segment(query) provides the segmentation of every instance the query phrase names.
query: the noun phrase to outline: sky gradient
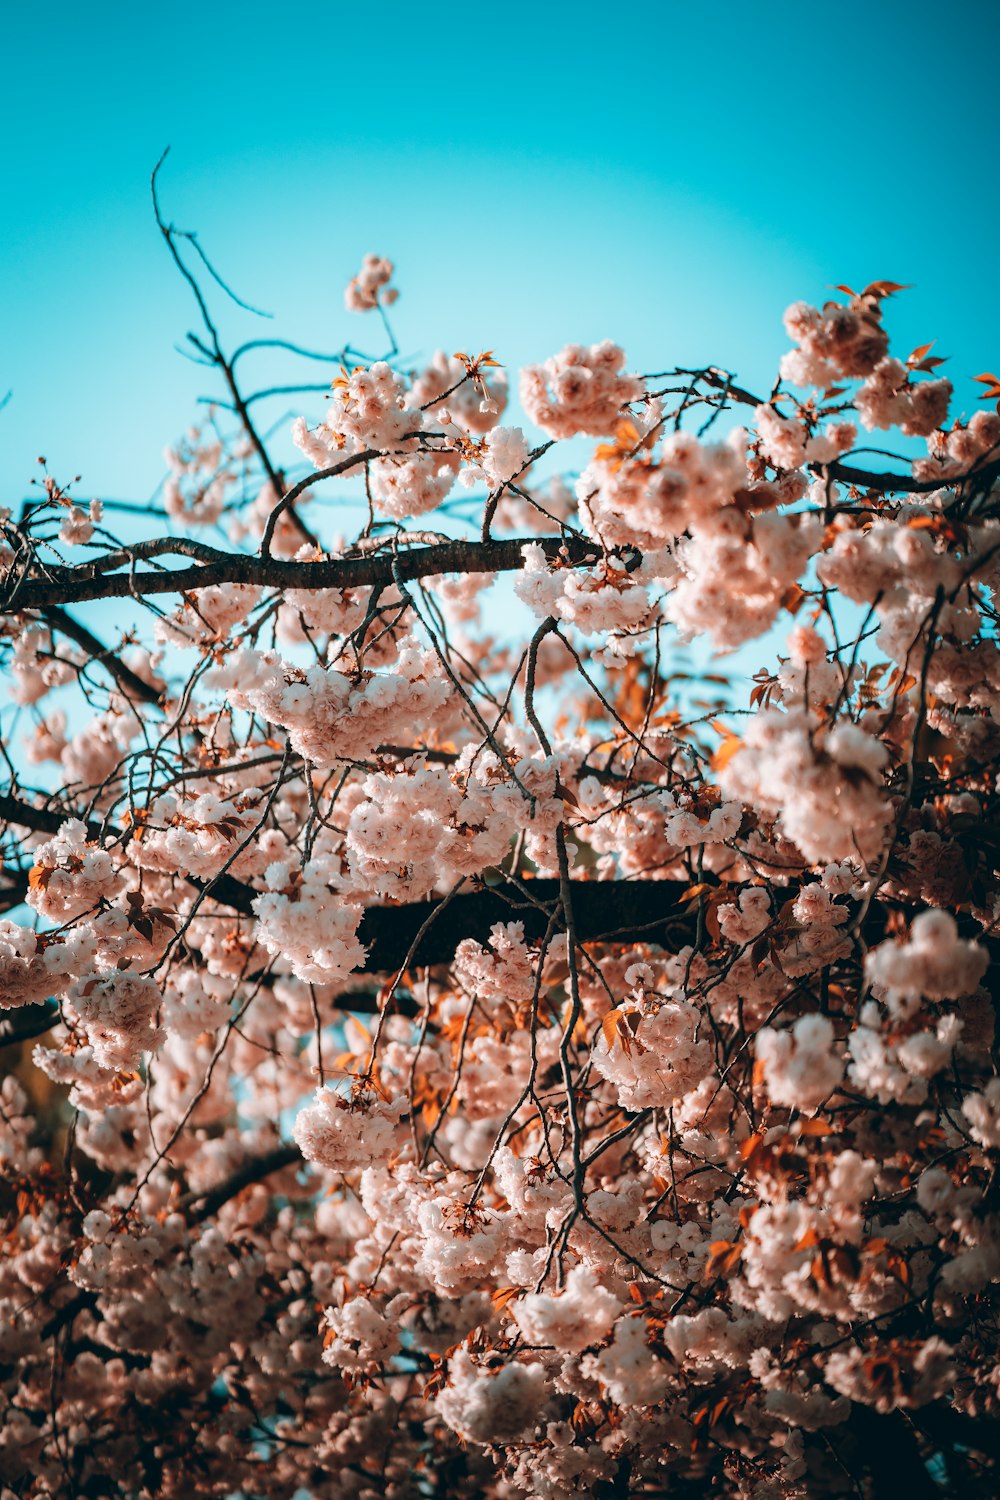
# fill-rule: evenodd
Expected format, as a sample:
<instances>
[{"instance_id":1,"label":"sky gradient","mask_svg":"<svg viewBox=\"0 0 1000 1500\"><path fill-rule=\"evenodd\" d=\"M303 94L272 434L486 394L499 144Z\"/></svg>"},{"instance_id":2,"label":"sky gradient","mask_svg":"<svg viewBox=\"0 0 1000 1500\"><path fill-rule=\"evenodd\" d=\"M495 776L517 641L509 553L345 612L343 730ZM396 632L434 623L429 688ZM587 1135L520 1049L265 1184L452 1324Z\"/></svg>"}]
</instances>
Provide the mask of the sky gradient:
<instances>
[{"instance_id":1,"label":"sky gradient","mask_svg":"<svg viewBox=\"0 0 1000 1500\"><path fill-rule=\"evenodd\" d=\"M936 337L958 391L957 411L976 407L970 376L1000 364L1000 309L987 287L997 239L996 142L991 116L1000 5L960 0L946 11L924 4L839 5L827 14L793 6L601 7L281 7L245 4L80 7L59 0L44 11L7 10L0 219L0 392L14 392L0 419L5 504L17 502L44 452L57 478L83 472L83 492L141 500L161 478L163 447L187 425L206 379L172 350L194 322L192 307L153 226L147 179L164 146L173 148L161 185L167 214L193 229L239 293L276 314L271 326L223 310L223 326L241 338L263 331L330 348L373 335L370 323L343 311L342 289L368 249L395 258L401 296L394 319L404 354L490 346L511 366L547 356L567 342L616 337L637 369L691 362L728 364L750 385L767 386L786 343L780 313L793 298L821 301L832 283L888 278L915 286L892 303L888 321L897 353ZM259 367L265 381L302 377L277 362Z\"/></svg>"}]
</instances>

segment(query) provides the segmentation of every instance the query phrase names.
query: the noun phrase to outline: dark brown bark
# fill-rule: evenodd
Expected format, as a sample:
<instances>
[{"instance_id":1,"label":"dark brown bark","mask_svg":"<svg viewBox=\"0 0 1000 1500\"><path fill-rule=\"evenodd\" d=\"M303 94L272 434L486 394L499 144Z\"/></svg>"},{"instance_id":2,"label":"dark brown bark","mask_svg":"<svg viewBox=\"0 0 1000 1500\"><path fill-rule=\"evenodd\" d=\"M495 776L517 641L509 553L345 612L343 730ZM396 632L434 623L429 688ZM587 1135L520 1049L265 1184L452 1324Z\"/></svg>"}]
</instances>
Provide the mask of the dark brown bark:
<instances>
[{"instance_id":1,"label":"dark brown bark","mask_svg":"<svg viewBox=\"0 0 1000 1500\"><path fill-rule=\"evenodd\" d=\"M540 538L535 537L483 542L466 540L444 542L351 558L311 562L295 562L227 552L173 537L141 544L76 567L46 567L44 578L30 579L17 588L10 608L47 610L67 604L107 598L181 593L226 583L254 584L275 589L349 589L452 573L478 573L519 570L523 565L522 549L529 541L538 543L550 559L562 555L573 565L593 563L602 552L598 545L578 539ZM168 555L197 557L197 567L138 569L135 564Z\"/></svg>"}]
</instances>

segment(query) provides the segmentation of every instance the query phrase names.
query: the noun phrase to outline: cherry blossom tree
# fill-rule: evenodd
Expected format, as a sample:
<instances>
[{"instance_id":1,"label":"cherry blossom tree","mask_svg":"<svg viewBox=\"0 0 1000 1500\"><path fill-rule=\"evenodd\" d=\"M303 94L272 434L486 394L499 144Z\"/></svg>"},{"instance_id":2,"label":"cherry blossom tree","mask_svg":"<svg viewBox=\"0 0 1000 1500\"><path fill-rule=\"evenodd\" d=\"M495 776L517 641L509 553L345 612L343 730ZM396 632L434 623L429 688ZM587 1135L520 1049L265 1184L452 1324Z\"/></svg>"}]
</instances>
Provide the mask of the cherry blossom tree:
<instances>
[{"instance_id":1,"label":"cherry blossom tree","mask_svg":"<svg viewBox=\"0 0 1000 1500\"><path fill-rule=\"evenodd\" d=\"M888 281L785 313L790 346L769 394L753 394L719 366L635 373L619 345L572 346L519 373L516 410L500 354L444 353L408 369L390 334L394 265L369 255L345 293L386 357L253 337L227 353L212 308L225 291L197 242L156 206L159 229L202 320L190 346L219 382L213 406L167 454L169 474L154 502L114 509L49 473L2 525L4 719L0 1140L5 1231L0 1258L0 1494L10 1496L482 1497L842 1496L997 1492L1000 1081L989 976L997 954L1000 516L1000 382L951 386L927 348L890 354ZM725 678L727 653L756 642L756 676ZM260 413L289 398L315 412L267 430ZM281 384L252 384L267 355Z\"/></svg>"}]
</instances>

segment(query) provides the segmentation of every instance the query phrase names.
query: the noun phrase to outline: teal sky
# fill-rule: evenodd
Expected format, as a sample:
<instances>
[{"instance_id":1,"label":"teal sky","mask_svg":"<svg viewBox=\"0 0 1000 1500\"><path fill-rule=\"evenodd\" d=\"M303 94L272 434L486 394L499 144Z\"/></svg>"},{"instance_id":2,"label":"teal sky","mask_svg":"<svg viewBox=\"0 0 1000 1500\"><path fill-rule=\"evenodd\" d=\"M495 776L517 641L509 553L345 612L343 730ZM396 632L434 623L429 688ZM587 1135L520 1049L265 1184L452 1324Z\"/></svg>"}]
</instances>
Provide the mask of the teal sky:
<instances>
[{"instance_id":1,"label":"teal sky","mask_svg":"<svg viewBox=\"0 0 1000 1500\"><path fill-rule=\"evenodd\" d=\"M821 300L830 284L888 278L915 286L891 304L890 325L898 353L936 337L967 412L976 404L969 376L1000 364L1000 312L992 282L997 240L995 77L1000 8L996 3L783 5L528 6L171 4L54 4L8 6L3 24L4 81L0 105L0 390L14 393L0 420L4 504L23 494L42 452L60 479L82 471L85 492L142 499L160 479L162 448L188 424L205 376L172 351L194 319L152 222L147 178L164 145L173 147L162 189L168 214L193 229L239 293L277 315L259 330L330 348L375 336L368 321L344 313L341 291L367 249L395 258L401 295L394 318L404 353L491 347L511 366L546 356L570 340L619 339L636 369L697 361L729 364L749 383L765 386L786 343L780 314L791 299ZM295 367L262 364L263 382L298 378ZM250 321L224 313L224 327L246 337Z\"/></svg>"}]
</instances>

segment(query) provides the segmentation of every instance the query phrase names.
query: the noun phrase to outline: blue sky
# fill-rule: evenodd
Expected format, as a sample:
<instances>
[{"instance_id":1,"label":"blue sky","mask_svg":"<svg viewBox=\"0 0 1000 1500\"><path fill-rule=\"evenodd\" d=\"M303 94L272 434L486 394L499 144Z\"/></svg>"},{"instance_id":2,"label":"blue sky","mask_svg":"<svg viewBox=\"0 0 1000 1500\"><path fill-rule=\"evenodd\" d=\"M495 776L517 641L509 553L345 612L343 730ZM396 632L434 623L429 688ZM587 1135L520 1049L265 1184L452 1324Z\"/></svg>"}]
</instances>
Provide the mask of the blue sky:
<instances>
[{"instance_id":1,"label":"blue sky","mask_svg":"<svg viewBox=\"0 0 1000 1500\"><path fill-rule=\"evenodd\" d=\"M1000 309L989 281L997 245L995 75L1000 9L995 3L903 4L648 6L265 6L254 3L81 6L8 7L0 143L0 390L14 393L0 420L4 504L23 494L41 452L59 478L83 472L85 492L141 499L160 479L162 448L188 423L205 376L172 351L194 319L152 224L148 172L166 144L173 146L162 189L169 214L194 229L238 291L276 314L273 332L330 348L371 333L366 322L343 312L342 288L368 249L394 257L401 294L394 321L405 353L492 346L512 366L545 356L571 340L616 337L639 369L692 361L730 364L750 384L765 386L786 343L780 313L796 297L821 300L831 283L887 278L915 285L890 308L898 352L936 337L968 411L976 396L966 377L1000 364ZM261 366L264 378L296 378L290 366ZM245 336L245 324L225 314L225 327Z\"/></svg>"}]
</instances>

